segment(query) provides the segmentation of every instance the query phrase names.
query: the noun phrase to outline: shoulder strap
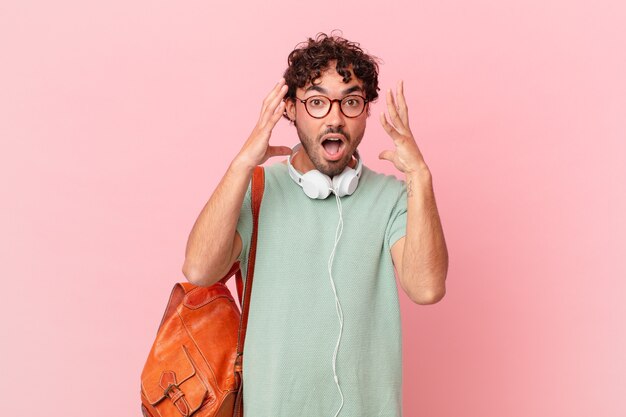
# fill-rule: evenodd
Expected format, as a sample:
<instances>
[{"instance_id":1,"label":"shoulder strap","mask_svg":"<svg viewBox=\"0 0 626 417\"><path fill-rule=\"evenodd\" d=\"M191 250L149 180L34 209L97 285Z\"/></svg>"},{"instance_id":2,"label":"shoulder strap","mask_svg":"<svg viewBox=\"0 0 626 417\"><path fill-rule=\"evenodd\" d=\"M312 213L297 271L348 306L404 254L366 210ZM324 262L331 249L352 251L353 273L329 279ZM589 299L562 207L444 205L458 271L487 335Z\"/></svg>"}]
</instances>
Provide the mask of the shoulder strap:
<instances>
[{"instance_id":1,"label":"shoulder strap","mask_svg":"<svg viewBox=\"0 0 626 417\"><path fill-rule=\"evenodd\" d=\"M247 324L251 291L253 282L258 232L259 214L265 186L264 169L262 166L256 166L253 172L251 190L251 205L253 221L253 228L251 237L250 250L248 260L248 269L246 277L245 293L243 295L243 303L242 303L240 287L243 285L240 269L237 273L237 279L238 291L240 295L240 303L242 307L241 317L238 335L237 357L235 363L235 371L241 371L242 367L242 360Z\"/></svg>"},{"instance_id":2,"label":"shoulder strap","mask_svg":"<svg viewBox=\"0 0 626 417\"><path fill-rule=\"evenodd\" d=\"M259 213L264 191L264 170L262 166L257 166L253 173L251 191L251 207L253 224L248 261L248 270L247 277L251 277L247 280L251 287L254 270L254 261L256 257L256 244L258 232ZM231 270L226 277L230 277L234 273L236 273L236 281L239 303L242 308L242 314L244 305L243 298L244 285L239 262L236 262Z\"/></svg>"}]
</instances>

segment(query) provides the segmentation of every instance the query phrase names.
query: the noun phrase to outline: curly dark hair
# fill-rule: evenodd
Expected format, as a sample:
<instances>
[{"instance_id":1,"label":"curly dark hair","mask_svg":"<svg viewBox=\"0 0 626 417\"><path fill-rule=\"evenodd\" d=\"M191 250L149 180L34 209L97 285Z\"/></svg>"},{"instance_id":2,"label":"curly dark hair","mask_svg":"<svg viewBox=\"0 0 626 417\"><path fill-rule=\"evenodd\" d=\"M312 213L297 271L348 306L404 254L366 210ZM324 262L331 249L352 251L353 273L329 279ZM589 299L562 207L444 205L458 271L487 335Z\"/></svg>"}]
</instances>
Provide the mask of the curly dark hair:
<instances>
[{"instance_id":1,"label":"curly dark hair","mask_svg":"<svg viewBox=\"0 0 626 417\"><path fill-rule=\"evenodd\" d=\"M332 32L330 36L324 33L318 33L315 39L310 38L305 42L298 44L288 57L288 67L283 74L289 89L285 96L285 100L295 98L296 89L301 88L309 83L313 83L321 76L321 72L328 68L330 61L336 60L336 70L343 78L343 82L348 83L351 78L351 68L354 75L363 82L366 98L369 102L377 100L379 89L378 85L379 59L372 55L366 54L356 42L351 42Z\"/></svg>"}]
</instances>

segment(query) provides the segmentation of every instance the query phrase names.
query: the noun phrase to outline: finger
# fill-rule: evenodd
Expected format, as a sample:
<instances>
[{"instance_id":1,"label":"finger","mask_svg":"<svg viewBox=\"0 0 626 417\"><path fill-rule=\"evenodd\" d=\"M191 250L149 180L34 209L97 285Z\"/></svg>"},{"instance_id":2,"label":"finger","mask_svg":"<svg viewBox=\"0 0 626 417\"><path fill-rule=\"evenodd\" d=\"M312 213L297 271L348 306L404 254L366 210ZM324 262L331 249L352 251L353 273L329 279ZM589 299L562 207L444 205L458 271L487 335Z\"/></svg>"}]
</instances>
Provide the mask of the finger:
<instances>
[{"instance_id":1,"label":"finger","mask_svg":"<svg viewBox=\"0 0 626 417\"><path fill-rule=\"evenodd\" d=\"M277 123L283 116L284 111L286 104L283 100L280 103L275 110L275 111L269 118L265 126L267 129L272 130Z\"/></svg>"},{"instance_id":2,"label":"finger","mask_svg":"<svg viewBox=\"0 0 626 417\"><path fill-rule=\"evenodd\" d=\"M266 143L269 143L269 138L273 129L277 123L281 118L284 112L285 107L285 103L283 100L278 106L273 114L264 114L258 123L258 128L259 130L267 133L266 138L265 136Z\"/></svg>"},{"instance_id":3,"label":"finger","mask_svg":"<svg viewBox=\"0 0 626 417\"><path fill-rule=\"evenodd\" d=\"M399 140L401 136L399 132L388 122L384 113L380 113L380 121L383 128L392 139L395 144L397 140Z\"/></svg>"},{"instance_id":4,"label":"finger","mask_svg":"<svg viewBox=\"0 0 626 417\"><path fill-rule=\"evenodd\" d=\"M282 89L285 87L285 79L282 77L270 92L265 98L261 107L261 118L264 115L270 105L274 100L277 97L275 96L280 94Z\"/></svg>"},{"instance_id":5,"label":"finger","mask_svg":"<svg viewBox=\"0 0 626 417\"><path fill-rule=\"evenodd\" d=\"M261 121L262 125L267 124L277 110L280 105L284 106L285 104L283 98L289 88L284 84L279 91L267 105L261 117Z\"/></svg>"},{"instance_id":6,"label":"finger","mask_svg":"<svg viewBox=\"0 0 626 417\"><path fill-rule=\"evenodd\" d=\"M388 88L387 95L387 104L388 112L393 123L395 127L399 130L404 130L404 124L399 116L395 101L393 97L392 90Z\"/></svg>"},{"instance_id":7,"label":"finger","mask_svg":"<svg viewBox=\"0 0 626 417\"><path fill-rule=\"evenodd\" d=\"M405 126L408 127L409 125L408 107L406 103L403 86L403 79L398 84L397 92L398 102L398 111L401 118Z\"/></svg>"},{"instance_id":8,"label":"finger","mask_svg":"<svg viewBox=\"0 0 626 417\"><path fill-rule=\"evenodd\" d=\"M286 82L283 76L279 81L273 88L265 98L262 105L261 114L262 115L264 114L267 107L273 100L275 97L277 93L278 95L280 91L285 84Z\"/></svg>"},{"instance_id":9,"label":"finger","mask_svg":"<svg viewBox=\"0 0 626 417\"><path fill-rule=\"evenodd\" d=\"M385 150L381 152L378 157L381 159L388 160L393 162L395 154L393 151L389 150Z\"/></svg>"},{"instance_id":10,"label":"finger","mask_svg":"<svg viewBox=\"0 0 626 417\"><path fill-rule=\"evenodd\" d=\"M292 149L288 147L284 146L268 146L266 154L268 157L281 156L287 156L291 155L292 151Z\"/></svg>"}]
</instances>

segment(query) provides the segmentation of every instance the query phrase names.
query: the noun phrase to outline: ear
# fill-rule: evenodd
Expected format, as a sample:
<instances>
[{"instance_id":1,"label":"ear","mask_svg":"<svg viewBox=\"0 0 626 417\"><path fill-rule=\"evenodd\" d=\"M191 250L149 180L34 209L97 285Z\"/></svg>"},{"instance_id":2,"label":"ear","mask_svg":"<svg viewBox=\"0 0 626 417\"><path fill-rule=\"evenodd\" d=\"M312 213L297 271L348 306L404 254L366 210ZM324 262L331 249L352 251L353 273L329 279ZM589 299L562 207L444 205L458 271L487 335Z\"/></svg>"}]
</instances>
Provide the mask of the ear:
<instances>
[{"instance_id":1,"label":"ear","mask_svg":"<svg viewBox=\"0 0 626 417\"><path fill-rule=\"evenodd\" d=\"M295 122L296 115L295 104L295 100L289 98L285 100L285 111L287 115L288 118L293 122Z\"/></svg>"}]
</instances>

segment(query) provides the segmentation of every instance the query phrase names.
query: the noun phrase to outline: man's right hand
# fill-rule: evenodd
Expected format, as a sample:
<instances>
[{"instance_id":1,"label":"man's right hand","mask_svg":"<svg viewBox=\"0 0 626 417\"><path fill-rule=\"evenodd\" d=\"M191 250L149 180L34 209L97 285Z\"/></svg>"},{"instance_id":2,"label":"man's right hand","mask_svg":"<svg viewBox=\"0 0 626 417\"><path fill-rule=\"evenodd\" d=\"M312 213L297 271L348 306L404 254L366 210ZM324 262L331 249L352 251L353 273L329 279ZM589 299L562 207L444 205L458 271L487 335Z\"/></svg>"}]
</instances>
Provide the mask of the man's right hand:
<instances>
[{"instance_id":1,"label":"man's right hand","mask_svg":"<svg viewBox=\"0 0 626 417\"><path fill-rule=\"evenodd\" d=\"M262 164L271 157L276 156L286 156L290 155L292 151L290 147L284 146L270 146L269 141L273 128L282 116L285 108L285 103L283 99L288 89L284 79L283 77L275 86L267 96L263 102L259 119L254 129L235 159L240 164L251 170L256 166Z\"/></svg>"}]
</instances>

